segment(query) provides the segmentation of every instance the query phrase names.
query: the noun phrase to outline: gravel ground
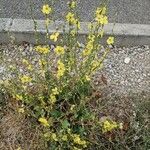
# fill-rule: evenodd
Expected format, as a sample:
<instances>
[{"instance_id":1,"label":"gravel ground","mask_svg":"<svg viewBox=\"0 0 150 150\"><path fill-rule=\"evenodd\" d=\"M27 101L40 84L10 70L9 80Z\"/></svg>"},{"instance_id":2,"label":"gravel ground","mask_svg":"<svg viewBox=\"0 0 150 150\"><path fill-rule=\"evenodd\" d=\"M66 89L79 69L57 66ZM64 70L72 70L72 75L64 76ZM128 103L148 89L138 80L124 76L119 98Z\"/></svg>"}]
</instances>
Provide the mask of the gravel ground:
<instances>
[{"instance_id":1,"label":"gravel ground","mask_svg":"<svg viewBox=\"0 0 150 150\"><path fill-rule=\"evenodd\" d=\"M106 83L103 87L104 91L108 91L105 93L110 93L111 97L113 95L128 95L131 93L138 94L143 92L150 93L150 50L149 46L136 46L138 47L122 48L111 48L111 50L107 58L104 62L104 66L102 70L96 74L95 82L96 86L100 87L101 89L102 81ZM8 57L7 61L10 61L15 58L16 60L16 56L18 49L22 49L24 54L24 55L28 55L28 52L31 51L33 46L31 45L26 44L18 46L9 44L10 45L1 45L0 48L0 55L2 58L4 53ZM4 78L5 63L4 63L1 58L0 63L0 78Z\"/></svg>"},{"instance_id":2,"label":"gravel ground","mask_svg":"<svg viewBox=\"0 0 150 150\"><path fill-rule=\"evenodd\" d=\"M103 73L106 77L108 82L106 88L108 88L111 92L109 93L114 94L119 94L117 95L123 94L127 95L131 93L138 93L138 94L143 92L150 93L150 50L149 46L138 46L136 47L132 47L128 48L122 47L124 48L115 48L111 49L111 51L108 55L107 59L104 62L104 67L102 71L100 72Z\"/></svg>"}]
</instances>

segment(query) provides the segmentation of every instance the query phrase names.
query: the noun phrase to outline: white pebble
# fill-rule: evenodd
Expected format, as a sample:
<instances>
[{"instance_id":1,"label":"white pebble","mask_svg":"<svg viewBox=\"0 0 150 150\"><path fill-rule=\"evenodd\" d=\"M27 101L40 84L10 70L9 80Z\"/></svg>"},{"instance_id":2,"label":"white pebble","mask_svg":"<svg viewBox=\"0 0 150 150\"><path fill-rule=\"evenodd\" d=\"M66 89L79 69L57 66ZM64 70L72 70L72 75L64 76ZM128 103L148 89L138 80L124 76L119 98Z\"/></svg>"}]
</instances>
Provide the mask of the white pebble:
<instances>
[{"instance_id":1,"label":"white pebble","mask_svg":"<svg viewBox=\"0 0 150 150\"><path fill-rule=\"evenodd\" d=\"M130 58L128 57L126 57L124 61L125 64L128 64L130 62Z\"/></svg>"}]
</instances>

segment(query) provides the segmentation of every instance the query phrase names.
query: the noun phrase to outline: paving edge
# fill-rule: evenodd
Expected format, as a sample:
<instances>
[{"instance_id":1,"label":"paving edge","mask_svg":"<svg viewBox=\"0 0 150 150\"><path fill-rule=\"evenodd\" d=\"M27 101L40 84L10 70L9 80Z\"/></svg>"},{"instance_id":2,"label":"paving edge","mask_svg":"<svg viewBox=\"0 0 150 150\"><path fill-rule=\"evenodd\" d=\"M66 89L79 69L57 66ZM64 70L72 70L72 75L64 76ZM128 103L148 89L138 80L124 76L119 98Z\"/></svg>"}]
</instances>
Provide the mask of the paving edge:
<instances>
[{"instance_id":1,"label":"paving edge","mask_svg":"<svg viewBox=\"0 0 150 150\"><path fill-rule=\"evenodd\" d=\"M107 36L113 35L116 39L116 45L119 46L127 46L146 45L150 45L150 25L144 24L122 24L118 23L114 24L110 23L104 27L105 32L105 36L102 42L105 43ZM0 43L9 43L12 38L15 39L15 43L20 43L24 41L29 42L35 44L35 33L33 20L27 19L18 19L4 18L0 18ZM37 36L38 34L40 40L39 43L44 45L45 41L45 35L46 31L45 30L44 21L42 20L36 20L37 24ZM81 29L79 32L79 36L81 39L85 39L85 37L88 33L88 22L81 22ZM64 23L62 21L58 21L49 25L49 32L50 34L54 32L58 26L59 29ZM63 34L63 29L61 29L57 30L62 34ZM67 30L67 25L66 28Z\"/></svg>"}]
</instances>

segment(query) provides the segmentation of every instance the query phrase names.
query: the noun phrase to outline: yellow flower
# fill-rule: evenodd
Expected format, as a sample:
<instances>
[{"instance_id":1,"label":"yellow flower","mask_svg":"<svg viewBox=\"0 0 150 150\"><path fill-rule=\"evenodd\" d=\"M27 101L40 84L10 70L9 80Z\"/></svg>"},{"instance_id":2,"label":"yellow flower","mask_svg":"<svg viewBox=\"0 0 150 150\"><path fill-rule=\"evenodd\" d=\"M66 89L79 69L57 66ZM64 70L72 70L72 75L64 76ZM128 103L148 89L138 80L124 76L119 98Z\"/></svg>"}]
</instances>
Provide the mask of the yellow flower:
<instances>
[{"instance_id":1,"label":"yellow flower","mask_svg":"<svg viewBox=\"0 0 150 150\"><path fill-rule=\"evenodd\" d=\"M55 51L57 55L65 54L64 53L64 47L58 46L57 46L54 51Z\"/></svg>"},{"instance_id":2,"label":"yellow flower","mask_svg":"<svg viewBox=\"0 0 150 150\"><path fill-rule=\"evenodd\" d=\"M107 44L109 45L114 44L114 37L109 37L107 40Z\"/></svg>"},{"instance_id":3,"label":"yellow flower","mask_svg":"<svg viewBox=\"0 0 150 150\"><path fill-rule=\"evenodd\" d=\"M52 12L52 8L47 4L45 6L44 4L42 10L43 14L49 15L47 14L50 14Z\"/></svg>"},{"instance_id":4,"label":"yellow flower","mask_svg":"<svg viewBox=\"0 0 150 150\"><path fill-rule=\"evenodd\" d=\"M104 15L106 14L106 9L107 11L106 7L101 7L103 8L99 7L98 7L96 11L96 15L101 15L99 14Z\"/></svg>"},{"instance_id":5,"label":"yellow flower","mask_svg":"<svg viewBox=\"0 0 150 150\"><path fill-rule=\"evenodd\" d=\"M103 15L97 15L95 19L98 23L104 25L108 24L108 17Z\"/></svg>"},{"instance_id":6,"label":"yellow flower","mask_svg":"<svg viewBox=\"0 0 150 150\"><path fill-rule=\"evenodd\" d=\"M91 40L87 43L86 48L92 50L94 47L93 42L95 41L93 40L94 41Z\"/></svg>"},{"instance_id":7,"label":"yellow flower","mask_svg":"<svg viewBox=\"0 0 150 150\"><path fill-rule=\"evenodd\" d=\"M64 70L60 69L59 71L58 69L57 76L58 79L64 75Z\"/></svg>"},{"instance_id":8,"label":"yellow flower","mask_svg":"<svg viewBox=\"0 0 150 150\"><path fill-rule=\"evenodd\" d=\"M55 95L51 94L50 97L50 101L53 105L56 101L56 99Z\"/></svg>"},{"instance_id":9,"label":"yellow flower","mask_svg":"<svg viewBox=\"0 0 150 150\"><path fill-rule=\"evenodd\" d=\"M43 125L43 126L48 127L50 126L47 120L48 119L46 119L42 117L37 120Z\"/></svg>"},{"instance_id":10,"label":"yellow flower","mask_svg":"<svg viewBox=\"0 0 150 150\"><path fill-rule=\"evenodd\" d=\"M33 79L26 75L23 75L20 79L23 84L26 83L33 81L31 80Z\"/></svg>"},{"instance_id":11,"label":"yellow flower","mask_svg":"<svg viewBox=\"0 0 150 150\"><path fill-rule=\"evenodd\" d=\"M91 70L94 71L100 64L100 62L96 60L92 62L92 66Z\"/></svg>"},{"instance_id":12,"label":"yellow flower","mask_svg":"<svg viewBox=\"0 0 150 150\"><path fill-rule=\"evenodd\" d=\"M52 133L51 136L52 140L57 141L58 141L57 137L55 133Z\"/></svg>"},{"instance_id":13,"label":"yellow flower","mask_svg":"<svg viewBox=\"0 0 150 150\"><path fill-rule=\"evenodd\" d=\"M101 14L102 13L104 15L105 15L107 10L105 6L104 8L103 6Z\"/></svg>"},{"instance_id":14,"label":"yellow flower","mask_svg":"<svg viewBox=\"0 0 150 150\"><path fill-rule=\"evenodd\" d=\"M62 138L63 141L67 141L68 140L67 135L63 135Z\"/></svg>"},{"instance_id":15,"label":"yellow flower","mask_svg":"<svg viewBox=\"0 0 150 150\"><path fill-rule=\"evenodd\" d=\"M71 105L70 111L71 110L72 112L75 107L75 105Z\"/></svg>"},{"instance_id":16,"label":"yellow flower","mask_svg":"<svg viewBox=\"0 0 150 150\"><path fill-rule=\"evenodd\" d=\"M117 123L113 121L104 120L106 121L103 122L102 132L104 133L110 131L111 131L116 128L118 127Z\"/></svg>"},{"instance_id":17,"label":"yellow flower","mask_svg":"<svg viewBox=\"0 0 150 150\"><path fill-rule=\"evenodd\" d=\"M84 50L83 51L83 56L87 56L91 54L91 50L90 49L86 49Z\"/></svg>"},{"instance_id":18,"label":"yellow flower","mask_svg":"<svg viewBox=\"0 0 150 150\"><path fill-rule=\"evenodd\" d=\"M47 63L44 59L40 59L39 62L39 66L42 67L46 65Z\"/></svg>"},{"instance_id":19,"label":"yellow flower","mask_svg":"<svg viewBox=\"0 0 150 150\"><path fill-rule=\"evenodd\" d=\"M94 42L95 38L95 35L89 35L88 38L90 41L88 42Z\"/></svg>"},{"instance_id":20,"label":"yellow flower","mask_svg":"<svg viewBox=\"0 0 150 150\"><path fill-rule=\"evenodd\" d=\"M47 46L37 46L35 49L36 51L40 53L45 54L49 53L49 47Z\"/></svg>"},{"instance_id":21,"label":"yellow flower","mask_svg":"<svg viewBox=\"0 0 150 150\"><path fill-rule=\"evenodd\" d=\"M75 24L78 30L79 29L80 29L81 26L79 21L78 20L77 18Z\"/></svg>"},{"instance_id":22,"label":"yellow flower","mask_svg":"<svg viewBox=\"0 0 150 150\"><path fill-rule=\"evenodd\" d=\"M72 135L74 143L77 144L84 146L82 147L87 147L87 145L85 144L87 144L85 140L81 140L80 135L74 134L73 133L73 137Z\"/></svg>"},{"instance_id":23,"label":"yellow flower","mask_svg":"<svg viewBox=\"0 0 150 150\"><path fill-rule=\"evenodd\" d=\"M89 81L91 80L89 76L87 75L86 74L85 78L88 82Z\"/></svg>"},{"instance_id":24,"label":"yellow flower","mask_svg":"<svg viewBox=\"0 0 150 150\"><path fill-rule=\"evenodd\" d=\"M81 140L79 135L75 135L72 137L74 137L73 141L75 142L73 143L79 144L80 143L80 139Z\"/></svg>"},{"instance_id":25,"label":"yellow flower","mask_svg":"<svg viewBox=\"0 0 150 150\"><path fill-rule=\"evenodd\" d=\"M59 93L59 92L57 87L56 86L53 90L52 88L52 92L54 95L58 95Z\"/></svg>"},{"instance_id":26,"label":"yellow flower","mask_svg":"<svg viewBox=\"0 0 150 150\"><path fill-rule=\"evenodd\" d=\"M73 0L70 4L70 8L75 8L76 6L76 2L74 1Z\"/></svg>"},{"instance_id":27,"label":"yellow flower","mask_svg":"<svg viewBox=\"0 0 150 150\"><path fill-rule=\"evenodd\" d=\"M75 19L75 17L73 13L72 12L68 12L67 16L66 14L66 19L69 24L74 25L78 28L76 29L80 29L80 23L78 19Z\"/></svg>"},{"instance_id":28,"label":"yellow flower","mask_svg":"<svg viewBox=\"0 0 150 150\"><path fill-rule=\"evenodd\" d=\"M18 111L20 113L24 113L24 108L19 108Z\"/></svg>"},{"instance_id":29,"label":"yellow flower","mask_svg":"<svg viewBox=\"0 0 150 150\"><path fill-rule=\"evenodd\" d=\"M16 94L15 98L18 100L23 100L23 96L18 94Z\"/></svg>"},{"instance_id":30,"label":"yellow flower","mask_svg":"<svg viewBox=\"0 0 150 150\"><path fill-rule=\"evenodd\" d=\"M22 60L23 64L27 65L27 69L31 71L32 69L33 71L33 68L31 64L29 64L28 60L24 59Z\"/></svg>"},{"instance_id":31,"label":"yellow flower","mask_svg":"<svg viewBox=\"0 0 150 150\"><path fill-rule=\"evenodd\" d=\"M28 60L24 59L21 61L26 65L30 64L29 63Z\"/></svg>"},{"instance_id":32,"label":"yellow flower","mask_svg":"<svg viewBox=\"0 0 150 150\"><path fill-rule=\"evenodd\" d=\"M70 23L75 24L76 21L74 17L74 14L70 12L68 12L68 14L66 16L66 20Z\"/></svg>"},{"instance_id":33,"label":"yellow flower","mask_svg":"<svg viewBox=\"0 0 150 150\"><path fill-rule=\"evenodd\" d=\"M59 32L57 32L53 33L51 36L50 34L50 39L54 41L55 42L58 40Z\"/></svg>"},{"instance_id":34,"label":"yellow flower","mask_svg":"<svg viewBox=\"0 0 150 150\"><path fill-rule=\"evenodd\" d=\"M65 69L64 64L60 61L62 60L58 60L58 64L57 62L58 66L58 69Z\"/></svg>"},{"instance_id":35,"label":"yellow flower","mask_svg":"<svg viewBox=\"0 0 150 150\"><path fill-rule=\"evenodd\" d=\"M25 91L27 88L27 86L23 85L22 86L22 87Z\"/></svg>"},{"instance_id":36,"label":"yellow flower","mask_svg":"<svg viewBox=\"0 0 150 150\"><path fill-rule=\"evenodd\" d=\"M65 69L65 67L63 63L59 60L58 61L58 65L57 78L59 78L64 75Z\"/></svg>"},{"instance_id":37,"label":"yellow flower","mask_svg":"<svg viewBox=\"0 0 150 150\"><path fill-rule=\"evenodd\" d=\"M85 49L83 51L83 56L87 56L90 55L94 47L94 44L93 46L95 37L94 35L88 37L89 40L87 44Z\"/></svg>"},{"instance_id":38,"label":"yellow flower","mask_svg":"<svg viewBox=\"0 0 150 150\"><path fill-rule=\"evenodd\" d=\"M108 17L106 16L104 16L101 22L101 24L105 24L104 25L108 24Z\"/></svg>"},{"instance_id":39,"label":"yellow flower","mask_svg":"<svg viewBox=\"0 0 150 150\"><path fill-rule=\"evenodd\" d=\"M31 71L33 70L33 66L32 65L28 65L27 69Z\"/></svg>"},{"instance_id":40,"label":"yellow flower","mask_svg":"<svg viewBox=\"0 0 150 150\"><path fill-rule=\"evenodd\" d=\"M119 126L119 127L122 131L123 127L123 123L120 123Z\"/></svg>"},{"instance_id":41,"label":"yellow flower","mask_svg":"<svg viewBox=\"0 0 150 150\"><path fill-rule=\"evenodd\" d=\"M16 69L16 66L11 65L10 64L9 69L14 70Z\"/></svg>"}]
</instances>

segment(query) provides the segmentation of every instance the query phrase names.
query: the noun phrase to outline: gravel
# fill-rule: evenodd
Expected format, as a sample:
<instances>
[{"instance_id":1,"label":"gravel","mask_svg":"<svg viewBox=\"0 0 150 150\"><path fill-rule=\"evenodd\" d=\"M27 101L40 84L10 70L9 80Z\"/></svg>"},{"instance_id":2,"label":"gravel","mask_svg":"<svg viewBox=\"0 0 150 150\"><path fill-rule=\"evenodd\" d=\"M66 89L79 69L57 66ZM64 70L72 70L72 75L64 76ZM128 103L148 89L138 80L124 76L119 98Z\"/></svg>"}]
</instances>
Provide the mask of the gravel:
<instances>
[{"instance_id":1,"label":"gravel","mask_svg":"<svg viewBox=\"0 0 150 150\"><path fill-rule=\"evenodd\" d=\"M137 94L144 92L150 93L150 50L148 46L139 46L135 47L132 47L128 48L122 47L124 48L115 48L111 49L111 51L108 55L107 59L104 62L104 67L100 73L104 75L107 80L107 86L104 88L108 89L107 88L111 91L110 94L118 94L118 95L122 94L127 95L131 93L139 93Z\"/></svg>"},{"instance_id":2,"label":"gravel","mask_svg":"<svg viewBox=\"0 0 150 150\"><path fill-rule=\"evenodd\" d=\"M128 95L131 93L136 93L138 94L143 92L150 93L150 50L149 46L145 45L147 46L127 47L117 47L111 48L111 50L107 57L104 61L104 67L96 74L95 78L94 83L97 87L98 88L103 89L103 91L109 95ZM25 56L26 56L34 55L34 59L32 61L34 65L38 59L38 57L34 54L33 49L33 45L29 44L15 45L10 44L8 45L1 45L0 48L0 57L6 56L7 57L7 61L11 61L12 59L16 59L17 61L17 56L18 50L23 50L24 57ZM1 58L0 63L0 78L6 78L5 70L5 66L6 66L3 60ZM29 54L30 51L30 55Z\"/></svg>"}]
</instances>

